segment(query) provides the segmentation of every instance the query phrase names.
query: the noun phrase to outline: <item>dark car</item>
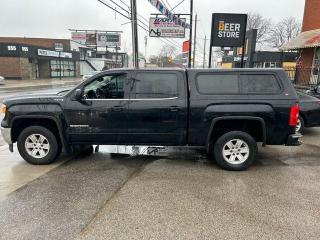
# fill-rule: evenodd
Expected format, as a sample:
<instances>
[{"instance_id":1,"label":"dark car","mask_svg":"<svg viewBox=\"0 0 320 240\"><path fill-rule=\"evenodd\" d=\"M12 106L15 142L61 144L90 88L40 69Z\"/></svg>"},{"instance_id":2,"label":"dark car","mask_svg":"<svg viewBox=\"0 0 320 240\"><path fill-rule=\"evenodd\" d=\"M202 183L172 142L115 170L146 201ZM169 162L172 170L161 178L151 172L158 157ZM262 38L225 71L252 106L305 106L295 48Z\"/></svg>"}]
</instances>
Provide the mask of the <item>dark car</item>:
<instances>
[{"instance_id":1,"label":"dark car","mask_svg":"<svg viewBox=\"0 0 320 240\"><path fill-rule=\"evenodd\" d=\"M3 111L5 116L1 124L2 135L13 151L12 144L16 142L21 156L27 161L33 164L50 164L59 156L62 148L69 152L80 145L123 145L204 147L222 168L230 170L242 170L248 168L256 158L258 141L265 145L279 145L298 146L301 135L296 132L299 111L297 94L284 71L280 69L235 69L229 70L195 69L186 70L172 69L118 69L102 72L86 80L70 91L57 95L21 96L4 101Z\"/></svg>"},{"instance_id":2,"label":"dark car","mask_svg":"<svg viewBox=\"0 0 320 240\"><path fill-rule=\"evenodd\" d=\"M297 93L299 100L300 111L299 120L296 128L297 132L303 133L306 127L307 128L320 126L320 99L317 98L304 93L300 91L297 91Z\"/></svg>"},{"instance_id":3,"label":"dark car","mask_svg":"<svg viewBox=\"0 0 320 240\"><path fill-rule=\"evenodd\" d=\"M313 87L309 90L306 91L306 93L310 95L320 99L320 85L316 85L318 86Z\"/></svg>"}]
</instances>

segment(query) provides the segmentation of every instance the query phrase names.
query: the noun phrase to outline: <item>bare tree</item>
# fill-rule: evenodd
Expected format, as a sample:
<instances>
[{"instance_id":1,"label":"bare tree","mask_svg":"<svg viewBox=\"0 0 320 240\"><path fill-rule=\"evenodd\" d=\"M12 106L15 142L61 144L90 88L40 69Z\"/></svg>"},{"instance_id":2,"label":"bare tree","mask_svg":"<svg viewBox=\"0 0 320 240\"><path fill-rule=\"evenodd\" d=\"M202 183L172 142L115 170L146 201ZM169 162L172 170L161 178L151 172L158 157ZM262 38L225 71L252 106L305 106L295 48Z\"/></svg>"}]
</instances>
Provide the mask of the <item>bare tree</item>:
<instances>
[{"instance_id":1,"label":"bare tree","mask_svg":"<svg viewBox=\"0 0 320 240\"><path fill-rule=\"evenodd\" d=\"M164 57L171 57L169 58L175 57L173 56L177 54L177 49L175 47L167 45L164 46L163 45L160 51L159 56Z\"/></svg>"},{"instance_id":2,"label":"bare tree","mask_svg":"<svg viewBox=\"0 0 320 240\"><path fill-rule=\"evenodd\" d=\"M270 34L270 43L272 43L272 46L278 48L284 44L288 42L299 34L301 30L301 22L296 18L292 17L288 17L275 24Z\"/></svg>"},{"instance_id":3,"label":"bare tree","mask_svg":"<svg viewBox=\"0 0 320 240\"><path fill-rule=\"evenodd\" d=\"M270 32L272 27L272 23L270 19L264 18L261 14L255 13L249 13L248 16L247 26L247 30L256 29L258 30L257 35L257 43L262 44L267 41L268 41L268 36Z\"/></svg>"}]
</instances>

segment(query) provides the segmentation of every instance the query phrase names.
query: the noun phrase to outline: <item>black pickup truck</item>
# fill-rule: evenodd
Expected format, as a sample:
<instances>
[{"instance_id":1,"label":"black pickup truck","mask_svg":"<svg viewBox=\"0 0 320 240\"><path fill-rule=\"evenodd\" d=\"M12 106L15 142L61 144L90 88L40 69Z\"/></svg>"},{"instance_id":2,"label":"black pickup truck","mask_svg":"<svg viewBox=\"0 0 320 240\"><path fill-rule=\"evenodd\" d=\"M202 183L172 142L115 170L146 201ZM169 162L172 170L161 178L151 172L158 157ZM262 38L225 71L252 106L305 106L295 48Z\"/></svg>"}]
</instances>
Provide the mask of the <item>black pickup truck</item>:
<instances>
[{"instance_id":1,"label":"black pickup truck","mask_svg":"<svg viewBox=\"0 0 320 240\"><path fill-rule=\"evenodd\" d=\"M257 142L267 145L283 145L294 146L300 144L299 139L301 135L295 132L299 111L297 95L291 83L283 71L279 69L240 69L227 70L197 69L188 70L178 69L116 69L102 72L88 79L69 91L51 95L19 97L6 100L2 108L5 116L1 124L2 135L13 151L12 144L16 142L21 156L31 164L49 164L57 158L63 148L70 153L74 146L87 145L131 145L162 146L196 146L205 147L208 152L222 168L230 170L243 170L250 166L256 158Z\"/></svg>"}]
</instances>

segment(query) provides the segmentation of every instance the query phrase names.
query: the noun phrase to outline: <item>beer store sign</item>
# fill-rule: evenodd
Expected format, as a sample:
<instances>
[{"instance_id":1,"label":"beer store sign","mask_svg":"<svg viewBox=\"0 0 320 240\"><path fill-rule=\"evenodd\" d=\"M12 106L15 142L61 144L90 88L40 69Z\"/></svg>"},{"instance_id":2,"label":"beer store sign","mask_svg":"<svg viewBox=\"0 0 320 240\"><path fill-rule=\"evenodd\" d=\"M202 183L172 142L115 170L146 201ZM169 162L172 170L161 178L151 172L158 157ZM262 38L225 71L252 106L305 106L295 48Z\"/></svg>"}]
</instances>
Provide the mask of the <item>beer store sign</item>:
<instances>
[{"instance_id":1,"label":"beer store sign","mask_svg":"<svg viewBox=\"0 0 320 240\"><path fill-rule=\"evenodd\" d=\"M220 13L216 13L212 15L211 45L211 46L224 47L239 47L243 45L245 37L246 32L247 16L246 14L232 14Z\"/></svg>"}]
</instances>

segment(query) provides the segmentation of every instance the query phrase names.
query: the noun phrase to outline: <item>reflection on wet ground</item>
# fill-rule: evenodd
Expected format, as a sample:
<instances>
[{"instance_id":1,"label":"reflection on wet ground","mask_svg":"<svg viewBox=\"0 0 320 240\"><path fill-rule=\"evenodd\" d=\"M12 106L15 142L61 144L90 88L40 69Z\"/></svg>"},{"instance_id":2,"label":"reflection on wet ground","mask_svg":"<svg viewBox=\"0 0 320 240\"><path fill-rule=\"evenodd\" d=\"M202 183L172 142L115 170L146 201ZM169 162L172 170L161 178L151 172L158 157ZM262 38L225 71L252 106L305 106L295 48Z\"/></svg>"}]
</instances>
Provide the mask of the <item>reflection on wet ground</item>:
<instances>
[{"instance_id":1,"label":"reflection on wet ground","mask_svg":"<svg viewBox=\"0 0 320 240\"><path fill-rule=\"evenodd\" d=\"M248 171L240 172L223 171L214 164L209 162L203 151L196 149L169 148L160 156L127 155L109 154L110 147L101 147L100 152L92 155L80 155L49 171L6 196L0 199L0 238L9 239L219 239L320 239L320 209L320 161L318 148L311 132L310 137L305 137L306 144L301 147L272 147L260 148L258 160ZM19 173L12 171L13 175Z\"/></svg>"}]
</instances>

